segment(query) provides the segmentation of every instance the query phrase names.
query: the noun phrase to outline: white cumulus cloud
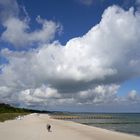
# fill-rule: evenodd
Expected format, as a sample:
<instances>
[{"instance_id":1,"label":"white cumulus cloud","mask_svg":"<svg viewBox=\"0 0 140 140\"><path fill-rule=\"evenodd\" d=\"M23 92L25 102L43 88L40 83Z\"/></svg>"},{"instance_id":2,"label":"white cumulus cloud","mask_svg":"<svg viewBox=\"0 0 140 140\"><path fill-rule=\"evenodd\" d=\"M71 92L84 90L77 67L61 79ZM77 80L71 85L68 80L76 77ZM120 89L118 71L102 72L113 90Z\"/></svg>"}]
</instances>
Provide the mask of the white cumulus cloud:
<instances>
[{"instance_id":1,"label":"white cumulus cloud","mask_svg":"<svg viewBox=\"0 0 140 140\"><path fill-rule=\"evenodd\" d=\"M16 1L17 0L0 0L0 21L3 22L7 20L8 18L13 17L18 17L19 11L19 7Z\"/></svg>"},{"instance_id":2,"label":"white cumulus cloud","mask_svg":"<svg viewBox=\"0 0 140 140\"><path fill-rule=\"evenodd\" d=\"M42 20L42 22L40 22L37 20L40 25L41 23L42 27L40 30L37 30L30 32L30 28L27 21L23 21L17 18L13 18L13 17L5 21L3 25L6 29L3 33L1 37L2 40L10 43L17 47L26 47L35 43L45 43L49 42L54 38L55 34L60 26L60 25L52 21Z\"/></svg>"},{"instance_id":3,"label":"white cumulus cloud","mask_svg":"<svg viewBox=\"0 0 140 140\"><path fill-rule=\"evenodd\" d=\"M53 21L49 21L45 19L41 19L40 15L39 17L38 15L36 19L37 23L41 25L41 28L33 31L31 31L31 27L29 26L30 20L30 18L25 8L26 7L22 7L23 13L25 14L25 18L24 19L19 17L20 13L20 9L16 1L17 0L1 0L0 3L0 8L1 6L0 13L0 20L5 30L1 35L1 40L5 41L10 43L16 47L27 47L36 43L38 44L47 43L54 39L56 32L62 31L61 30L62 28L60 24Z\"/></svg>"},{"instance_id":4,"label":"white cumulus cloud","mask_svg":"<svg viewBox=\"0 0 140 140\"><path fill-rule=\"evenodd\" d=\"M138 30L140 25L140 13L136 12L131 8L127 11L124 10L116 6L112 6L105 10L102 16L100 23L93 27L83 36L71 39L63 46L58 42L56 41L50 44L45 42L35 49L31 49L28 51L11 51L7 49L3 49L0 54L10 62L5 65L2 68L0 76L0 87L8 87L15 91L10 98L5 98L5 101L10 102L15 101L25 106L33 107L41 104L43 107L48 105L55 106L69 104L78 105L85 104L106 104L110 102L116 102L122 100L117 97L117 92L121 83L134 77L140 76L139 66L140 68L140 30ZM35 41L40 40L40 35L35 32L32 33L25 33L28 27L26 23L19 21L19 30L22 34L21 41L27 35L29 40ZM37 22L41 22L44 27L47 23L39 18ZM40 34L45 34L42 30ZM125 102L130 102L127 98ZM31 37L28 36L30 34L31 34ZM0 94L5 94L4 92Z\"/></svg>"},{"instance_id":5,"label":"white cumulus cloud","mask_svg":"<svg viewBox=\"0 0 140 140\"><path fill-rule=\"evenodd\" d=\"M135 102L140 102L140 97L137 91L135 90L131 90L128 94L128 99Z\"/></svg>"}]
</instances>

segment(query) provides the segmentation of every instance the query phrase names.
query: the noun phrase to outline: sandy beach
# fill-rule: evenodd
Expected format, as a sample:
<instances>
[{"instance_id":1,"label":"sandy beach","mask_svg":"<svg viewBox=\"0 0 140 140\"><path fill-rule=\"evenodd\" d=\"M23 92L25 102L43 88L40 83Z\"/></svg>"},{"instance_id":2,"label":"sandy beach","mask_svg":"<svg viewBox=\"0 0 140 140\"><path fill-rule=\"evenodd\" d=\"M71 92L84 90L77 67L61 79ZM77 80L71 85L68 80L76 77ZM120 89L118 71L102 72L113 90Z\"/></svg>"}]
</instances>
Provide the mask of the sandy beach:
<instances>
[{"instance_id":1,"label":"sandy beach","mask_svg":"<svg viewBox=\"0 0 140 140\"><path fill-rule=\"evenodd\" d=\"M88 126L69 121L59 120L51 119L48 115L42 114L31 114L20 118L16 120L12 120L4 122L5 123L0 123L0 139L3 140L50 140L140 140L140 137L132 135L116 132L111 131L99 128ZM50 123L52 127L50 132L47 131L46 126L47 123Z\"/></svg>"}]
</instances>

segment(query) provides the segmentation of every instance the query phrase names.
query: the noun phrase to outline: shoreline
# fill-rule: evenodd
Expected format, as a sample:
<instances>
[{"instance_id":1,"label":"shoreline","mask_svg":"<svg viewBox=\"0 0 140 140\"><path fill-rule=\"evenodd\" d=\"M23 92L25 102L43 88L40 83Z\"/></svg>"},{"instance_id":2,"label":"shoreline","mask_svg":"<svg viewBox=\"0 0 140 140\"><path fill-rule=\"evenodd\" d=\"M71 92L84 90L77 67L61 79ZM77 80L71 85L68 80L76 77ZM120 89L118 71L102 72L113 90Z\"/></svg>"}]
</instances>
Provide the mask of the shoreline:
<instances>
[{"instance_id":1,"label":"shoreline","mask_svg":"<svg viewBox=\"0 0 140 140\"><path fill-rule=\"evenodd\" d=\"M120 131L113 129L109 129L105 128L92 125L90 125L78 122L70 120L66 120L65 118L65 120L61 119L63 121L68 122L66 121L70 122L80 124L84 126L87 126L99 129L101 129L113 132L124 134L134 136L140 137L140 135L139 135L132 133L128 133ZM52 119L57 120L57 119L52 118ZM50 116L51 118L51 115ZM58 120L59 120L59 119L58 118Z\"/></svg>"},{"instance_id":2,"label":"shoreline","mask_svg":"<svg viewBox=\"0 0 140 140\"><path fill-rule=\"evenodd\" d=\"M99 128L98 126L90 125L82 123L79 124L81 124L93 127L97 128L105 129L103 130L108 130L114 132L118 132L119 133L131 135L140 137L140 135L132 133L129 133L117 130L113 129L109 129L105 128L99 126ZM78 123L80 122L75 122Z\"/></svg>"},{"instance_id":3,"label":"shoreline","mask_svg":"<svg viewBox=\"0 0 140 140\"><path fill-rule=\"evenodd\" d=\"M51 118L61 120L65 120L74 122L89 126L100 128L112 131L119 132L136 136L140 136L140 120L139 120L136 118L134 118L134 115L129 116L123 115L127 113L119 113L119 116L117 113L117 115L113 113L102 113L86 114L85 112L84 116L82 113L70 113L68 114L59 114L51 115ZM140 113L136 113L136 114L140 114ZM128 113L131 114L133 113ZM136 125L133 125L134 124Z\"/></svg>"},{"instance_id":4,"label":"shoreline","mask_svg":"<svg viewBox=\"0 0 140 140\"><path fill-rule=\"evenodd\" d=\"M50 140L66 140L64 139L70 140L74 139L87 140L119 140L140 140L140 137L138 136L133 135L115 131L113 131L102 128L91 126L86 125L71 121L60 120L52 119L49 115L45 114L31 114L26 116L25 116L18 120L11 120L1 123L0 124L0 136L2 140L23 140L28 139L33 140L37 140L41 139L42 140L46 140L47 138ZM46 124L48 123L51 124L52 128L51 127L51 132L47 132L46 128Z\"/></svg>"}]
</instances>

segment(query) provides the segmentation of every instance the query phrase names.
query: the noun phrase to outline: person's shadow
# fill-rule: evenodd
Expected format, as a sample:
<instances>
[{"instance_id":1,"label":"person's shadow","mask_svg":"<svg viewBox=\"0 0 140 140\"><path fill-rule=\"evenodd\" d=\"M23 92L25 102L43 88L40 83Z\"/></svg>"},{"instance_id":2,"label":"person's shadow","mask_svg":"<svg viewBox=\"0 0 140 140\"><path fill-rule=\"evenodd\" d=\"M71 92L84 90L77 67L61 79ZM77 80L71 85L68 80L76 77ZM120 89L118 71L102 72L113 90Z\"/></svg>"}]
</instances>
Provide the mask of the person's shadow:
<instances>
[{"instance_id":1,"label":"person's shadow","mask_svg":"<svg viewBox=\"0 0 140 140\"><path fill-rule=\"evenodd\" d=\"M48 132L52 132L52 130L48 130Z\"/></svg>"}]
</instances>

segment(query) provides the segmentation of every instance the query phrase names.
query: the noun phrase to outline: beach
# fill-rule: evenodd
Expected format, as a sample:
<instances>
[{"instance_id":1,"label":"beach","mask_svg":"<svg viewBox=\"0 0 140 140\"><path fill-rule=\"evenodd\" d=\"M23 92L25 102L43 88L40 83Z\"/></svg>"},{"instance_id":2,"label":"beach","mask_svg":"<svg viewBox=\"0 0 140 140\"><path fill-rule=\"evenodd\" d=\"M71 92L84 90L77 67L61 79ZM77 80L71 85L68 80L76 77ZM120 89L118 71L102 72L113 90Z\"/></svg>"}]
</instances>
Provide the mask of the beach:
<instances>
[{"instance_id":1,"label":"beach","mask_svg":"<svg viewBox=\"0 0 140 140\"><path fill-rule=\"evenodd\" d=\"M58 120L50 118L49 115L45 114L31 114L17 119L15 120L10 120L5 122L1 122L0 125L0 139L3 140L51 140L140 140L140 137L123 133L117 132L112 131L100 128L89 126L77 123L70 121ZM47 124L51 124L51 131L49 132L47 131L46 126Z\"/></svg>"}]
</instances>

